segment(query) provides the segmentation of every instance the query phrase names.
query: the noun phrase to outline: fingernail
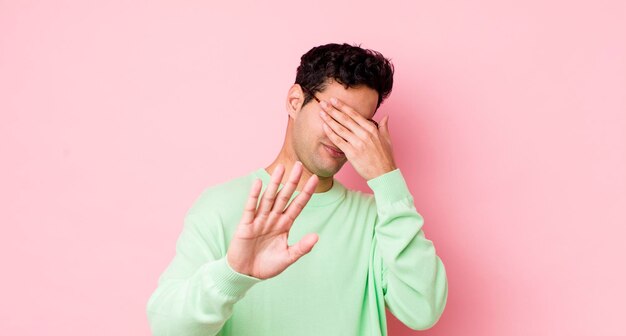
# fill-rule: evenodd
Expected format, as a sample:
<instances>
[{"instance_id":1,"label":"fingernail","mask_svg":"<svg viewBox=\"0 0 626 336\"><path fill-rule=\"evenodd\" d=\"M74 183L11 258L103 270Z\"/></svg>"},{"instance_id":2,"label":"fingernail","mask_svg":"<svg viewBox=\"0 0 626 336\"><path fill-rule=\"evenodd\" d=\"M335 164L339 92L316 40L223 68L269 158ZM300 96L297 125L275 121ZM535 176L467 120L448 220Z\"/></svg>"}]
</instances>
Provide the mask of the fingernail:
<instances>
[{"instance_id":1,"label":"fingernail","mask_svg":"<svg viewBox=\"0 0 626 336\"><path fill-rule=\"evenodd\" d=\"M331 103L334 105L338 104L337 103L337 99L335 97L331 97L333 98L330 98Z\"/></svg>"}]
</instances>

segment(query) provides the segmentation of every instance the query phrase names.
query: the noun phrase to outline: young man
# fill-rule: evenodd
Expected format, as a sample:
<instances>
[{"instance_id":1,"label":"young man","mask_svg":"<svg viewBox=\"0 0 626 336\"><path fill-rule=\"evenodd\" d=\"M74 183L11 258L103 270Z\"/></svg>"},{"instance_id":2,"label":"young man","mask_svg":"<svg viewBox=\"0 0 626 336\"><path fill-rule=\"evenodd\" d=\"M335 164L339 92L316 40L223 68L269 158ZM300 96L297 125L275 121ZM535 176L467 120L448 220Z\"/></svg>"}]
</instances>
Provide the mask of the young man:
<instances>
[{"instance_id":1,"label":"young man","mask_svg":"<svg viewBox=\"0 0 626 336\"><path fill-rule=\"evenodd\" d=\"M177 243L176 255L159 280L158 286L148 302L147 313L154 335L317 335L386 335L386 307L403 323L415 330L428 329L438 321L446 305L448 286L444 265L422 230L423 218L415 209L412 196L393 158L387 116L378 124L371 120L381 103L392 91L394 65L378 52L346 44L329 44L313 48L302 56L295 83L289 89L286 101L288 121L284 144L276 159L268 167L255 170L246 175L206 189L186 214L184 227ZM374 193L349 190L333 177L348 160Z\"/></svg>"}]
</instances>

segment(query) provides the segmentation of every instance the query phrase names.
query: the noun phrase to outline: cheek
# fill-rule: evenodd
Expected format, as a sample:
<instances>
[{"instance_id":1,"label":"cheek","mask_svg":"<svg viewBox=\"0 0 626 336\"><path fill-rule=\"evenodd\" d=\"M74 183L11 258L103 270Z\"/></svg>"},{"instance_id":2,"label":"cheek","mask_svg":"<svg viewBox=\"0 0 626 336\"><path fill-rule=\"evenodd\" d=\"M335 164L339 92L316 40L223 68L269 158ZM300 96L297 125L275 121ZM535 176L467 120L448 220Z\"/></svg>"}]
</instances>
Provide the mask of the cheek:
<instances>
[{"instance_id":1,"label":"cheek","mask_svg":"<svg viewBox=\"0 0 626 336\"><path fill-rule=\"evenodd\" d=\"M325 123L320 117L319 120L317 120L315 125L316 129L317 138L322 142L329 143L331 143L330 139L325 130L323 126ZM330 131L332 132L332 128Z\"/></svg>"},{"instance_id":2,"label":"cheek","mask_svg":"<svg viewBox=\"0 0 626 336\"><path fill-rule=\"evenodd\" d=\"M307 138L311 139L322 138L327 138L326 134L323 128L324 123L325 124L324 120L320 116L318 111L312 111L302 120L302 125L301 129L303 129L305 133Z\"/></svg>"},{"instance_id":3,"label":"cheek","mask_svg":"<svg viewBox=\"0 0 626 336\"><path fill-rule=\"evenodd\" d=\"M325 132L323 126L325 123L325 121L318 115L316 119L313 122L314 125L318 133L322 134L325 138Z\"/></svg>"}]
</instances>

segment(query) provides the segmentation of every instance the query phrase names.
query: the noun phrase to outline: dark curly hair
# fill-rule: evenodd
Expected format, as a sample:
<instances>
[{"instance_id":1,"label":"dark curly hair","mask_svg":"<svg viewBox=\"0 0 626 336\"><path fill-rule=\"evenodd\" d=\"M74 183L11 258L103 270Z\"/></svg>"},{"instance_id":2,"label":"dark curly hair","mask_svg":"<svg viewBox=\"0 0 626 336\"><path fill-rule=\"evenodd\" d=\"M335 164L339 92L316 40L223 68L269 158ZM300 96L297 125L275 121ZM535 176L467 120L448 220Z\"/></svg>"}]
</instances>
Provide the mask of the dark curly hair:
<instances>
[{"instance_id":1,"label":"dark curly hair","mask_svg":"<svg viewBox=\"0 0 626 336\"><path fill-rule=\"evenodd\" d=\"M295 83L303 87L305 98L303 106L314 98L310 95L324 90L329 79L333 79L347 88L364 85L378 92L378 101L376 110L392 91L394 67L390 60L385 58L381 53L373 50L360 48L360 44L356 45L330 43L325 45L314 47L302 56L297 71Z\"/></svg>"}]
</instances>

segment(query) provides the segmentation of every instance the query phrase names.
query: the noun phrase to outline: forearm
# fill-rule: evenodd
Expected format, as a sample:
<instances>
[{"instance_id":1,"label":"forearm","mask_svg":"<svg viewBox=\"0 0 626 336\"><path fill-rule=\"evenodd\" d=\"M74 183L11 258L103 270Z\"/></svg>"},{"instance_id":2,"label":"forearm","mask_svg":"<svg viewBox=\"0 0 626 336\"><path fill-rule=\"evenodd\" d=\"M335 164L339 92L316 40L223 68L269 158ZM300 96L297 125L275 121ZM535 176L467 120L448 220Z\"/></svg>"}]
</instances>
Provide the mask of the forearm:
<instances>
[{"instance_id":1,"label":"forearm","mask_svg":"<svg viewBox=\"0 0 626 336\"><path fill-rule=\"evenodd\" d=\"M383 270L382 278L385 291L385 300L390 311L400 320L408 326L417 330L427 329L436 323L443 311L447 300L447 280L445 268L431 241L426 238L422 230L423 218L415 209L412 197L400 172L396 170L367 182L374 191L376 200L378 220L375 233L377 255L382 258Z\"/></svg>"},{"instance_id":2,"label":"forearm","mask_svg":"<svg viewBox=\"0 0 626 336\"><path fill-rule=\"evenodd\" d=\"M167 279L162 281L149 300L147 308L148 317L153 335L216 335L231 315L234 304L241 299L249 288L260 280L234 272L223 258L207 263L199 268L193 276L187 279Z\"/></svg>"},{"instance_id":3,"label":"forearm","mask_svg":"<svg viewBox=\"0 0 626 336\"><path fill-rule=\"evenodd\" d=\"M176 254L159 279L158 286L147 303L147 313L153 335L189 335L216 335L231 316L234 304L244 296L248 289L261 280L234 272L225 259L226 246L221 237L225 236L220 216L215 212L196 213L192 209L185 218L185 224L176 244Z\"/></svg>"}]
</instances>

